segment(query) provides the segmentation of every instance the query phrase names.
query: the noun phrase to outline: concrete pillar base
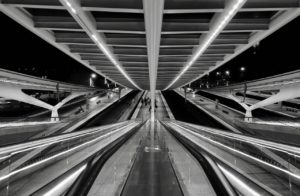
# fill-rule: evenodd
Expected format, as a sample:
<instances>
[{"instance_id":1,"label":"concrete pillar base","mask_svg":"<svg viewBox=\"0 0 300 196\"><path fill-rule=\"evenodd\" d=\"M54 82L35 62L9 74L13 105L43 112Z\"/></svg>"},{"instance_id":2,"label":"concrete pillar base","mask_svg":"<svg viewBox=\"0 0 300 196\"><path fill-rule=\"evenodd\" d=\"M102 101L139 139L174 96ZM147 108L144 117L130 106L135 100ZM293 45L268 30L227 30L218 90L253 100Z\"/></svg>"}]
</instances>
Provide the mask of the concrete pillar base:
<instances>
[{"instance_id":1,"label":"concrete pillar base","mask_svg":"<svg viewBox=\"0 0 300 196\"><path fill-rule=\"evenodd\" d=\"M247 110L245 116L244 121L247 122L253 122L253 121L252 111L251 110Z\"/></svg>"},{"instance_id":2,"label":"concrete pillar base","mask_svg":"<svg viewBox=\"0 0 300 196\"><path fill-rule=\"evenodd\" d=\"M58 112L55 108L53 111L52 109L51 116L51 122L56 122L60 120L59 117Z\"/></svg>"}]
</instances>

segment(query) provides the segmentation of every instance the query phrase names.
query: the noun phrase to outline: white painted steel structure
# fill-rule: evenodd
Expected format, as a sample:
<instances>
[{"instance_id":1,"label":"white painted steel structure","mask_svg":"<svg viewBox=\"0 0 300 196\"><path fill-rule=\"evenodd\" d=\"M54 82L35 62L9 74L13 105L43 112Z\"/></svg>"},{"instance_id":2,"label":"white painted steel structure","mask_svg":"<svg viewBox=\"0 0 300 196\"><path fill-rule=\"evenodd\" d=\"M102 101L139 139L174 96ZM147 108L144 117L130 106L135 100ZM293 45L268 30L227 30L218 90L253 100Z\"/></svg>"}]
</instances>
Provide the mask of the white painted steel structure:
<instances>
[{"instance_id":1,"label":"white painted steel structure","mask_svg":"<svg viewBox=\"0 0 300 196\"><path fill-rule=\"evenodd\" d=\"M239 83L226 86L219 87L208 89L208 91L218 94L221 94L237 102L246 110L246 115L245 113L246 120L251 120L252 116L252 111L256 109L276 103L297 98L300 97L300 69L295 71L286 73L274 76L246 82L247 83ZM240 100L236 96L235 98L235 93L244 93L245 91L248 93L258 91L270 92L271 93L269 97L250 106Z\"/></svg>"},{"instance_id":2,"label":"white painted steel structure","mask_svg":"<svg viewBox=\"0 0 300 196\"><path fill-rule=\"evenodd\" d=\"M27 0L2 0L0 4L0 10L7 15L40 37L92 70L119 84L133 89L146 90L151 90L152 100L156 90L173 89L180 87L198 79L222 65L271 34L292 20L300 15L300 0L152 0Z\"/></svg>"},{"instance_id":3,"label":"white painted steel structure","mask_svg":"<svg viewBox=\"0 0 300 196\"><path fill-rule=\"evenodd\" d=\"M300 69L295 71L294 71L269 77L248 81L246 83L248 92L249 91L277 91L284 88L287 88L300 85ZM245 87L245 82L240 82L242 83L231 84L227 86L215 87L210 89L210 91L219 92L243 92Z\"/></svg>"},{"instance_id":4,"label":"white painted steel structure","mask_svg":"<svg viewBox=\"0 0 300 196\"><path fill-rule=\"evenodd\" d=\"M59 91L66 92L93 92L101 89L94 88L87 86L63 82L47 79L37 77L29 75L19 73L7 70L1 69L0 70L0 86L7 85L21 88L22 89L38 90L47 91L57 91L58 87Z\"/></svg>"},{"instance_id":5,"label":"white painted steel structure","mask_svg":"<svg viewBox=\"0 0 300 196\"><path fill-rule=\"evenodd\" d=\"M15 100L33 105L47 109L52 112L51 116L53 120L59 120L58 111L59 108L69 101L77 97L85 95L101 90L102 89L93 88L86 86L73 84L35 77L33 76L18 73L6 70L0 69L0 97ZM54 106L47 103L25 93L23 90L34 90L60 92L69 92L70 94Z\"/></svg>"}]
</instances>

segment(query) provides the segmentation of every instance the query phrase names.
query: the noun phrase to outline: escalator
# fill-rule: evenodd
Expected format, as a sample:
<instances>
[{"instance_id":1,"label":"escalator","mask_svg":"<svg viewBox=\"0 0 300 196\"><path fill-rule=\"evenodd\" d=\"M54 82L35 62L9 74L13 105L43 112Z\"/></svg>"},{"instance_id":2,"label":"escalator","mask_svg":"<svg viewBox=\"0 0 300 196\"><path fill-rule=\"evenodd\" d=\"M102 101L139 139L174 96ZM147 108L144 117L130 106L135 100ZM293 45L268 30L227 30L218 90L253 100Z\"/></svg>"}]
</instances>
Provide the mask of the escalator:
<instances>
[{"instance_id":1,"label":"escalator","mask_svg":"<svg viewBox=\"0 0 300 196\"><path fill-rule=\"evenodd\" d=\"M166 135L169 134L166 128L157 120L151 123L148 121L142 126L138 132L144 133L139 140L139 144L136 150L133 163L129 171L120 191L116 190L115 192L120 192L120 195L126 196L129 195L171 195L177 196L184 195L185 191L182 183L179 177L178 171L176 172L174 167L176 167L174 162L171 158L170 152L168 148L168 144L166 139ZM208 195L228 195L227 190L223 187L221 182L217 180L218 176L214 172L207 164L205 161L204 164L203 170L210 171L204 174L210 176L203 178L208 178L209 180L201 184L202 188L206 187ZM157 96L157 102L156 115L162 120L166 120L166 110L159 96ZM149 116L148 105L143 105L140 110L139 119L143 114ZM88 195L96 195L95 191L98 187L95 185ZM176 142L173 138L175 145L181 145L177 142L184 142L179 140ZM102 184L99 181L94 184ZM200 161L199 154L197 160ZM106 186L101 188L106 189ZM203 159L201 159L202 163Z\"/></svg>"},{"instance_id":2,"label":"escalator","mask_svg":"<svg viewBox=\"0 0 300 196\"><path fill-rule=\"evenodd\" d=\"M152 127L148 128L146 137L142 140L137 152L136 158L122 191L121 195L124 196L142 195L147 196L153 195L160 196L167 195L178 196L182 196L183 194L168 154L168 150L165 144L164 138L161 132L157 129L158 124L156 122Z\"/></svg>"},{"instance_id":3,"label":"escalator","mask_svg":"<svg viewBox=\"0 0 300 196\"><path fill-rule=\"evenodd\" d=\"M158 118L153 123L149 119L149 105L143 105L139 108L133 107L140 111L138 118L144 115L143 121L137 120L126 121L104 126L85 129L75 132L46 138L19 145L1 148L0 160L0 193L5 196L12 195L107 195L133 195L171 195L177 196L193 194L218 195L271 195L281 193L295 195L300 189L297 175L292 173L299 165L299 159L295 153L295 147L280 144L275 148L275 144L271 143L265 146L266 141L206 126L205 121L202 126L171 119L168 118L167 108L159 96L157 96L157 107L155 111ZM15 165L21 160L30 155L33 156L22 164ZM282 149L289 151L286 154ZM283 161L280 157L285 157ZM206 125L215 123L211 122Z\"/></svg>"}]
</instances>

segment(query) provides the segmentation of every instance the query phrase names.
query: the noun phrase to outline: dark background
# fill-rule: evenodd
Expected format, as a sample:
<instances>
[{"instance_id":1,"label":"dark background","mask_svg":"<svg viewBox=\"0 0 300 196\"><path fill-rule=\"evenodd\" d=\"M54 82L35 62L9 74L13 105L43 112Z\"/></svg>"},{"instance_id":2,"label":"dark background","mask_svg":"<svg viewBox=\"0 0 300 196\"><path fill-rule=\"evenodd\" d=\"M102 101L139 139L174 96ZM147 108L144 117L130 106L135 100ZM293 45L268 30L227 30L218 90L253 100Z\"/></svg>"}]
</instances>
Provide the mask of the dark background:
<instances>
[{"instance_id":1,"label":"dark background","mask_svg":"<svg viewBox=\"0 0 300 196\"><path fill-rule=\"evenodd\" d=\"M2 51L0 68L8 69L14 71L41 77L46 75L47 78L62 81L80 84L88 85L90 76L92 71L87 68L43 40L20 25L2 13L0 13L0 21L2 25L1 34L1 51ZM214 84L221 80L227 80L231 83L261 78L295 70L300 68L299 58L300 52L300 16L259 43L256 47L252 47L241 54L218 69L212 72L207 76L193 83L192 86L199 87L200 83L204 84L208 82ZM107 88L102 77L99 74L95 80L95 85L102 88ZM224 74L227 69L231 72L229 77ZM240 70L240 67L245 67L246 70L243 74ZM215 75L218 71L220 75Z\"/></svg>"},{"instance_id":2,"label":"dark background","mask_svg":"<svg viewBox=\"0 0 300 196\"><path fill-rule=\"evenodd\" d=\"M89 78L93 72L89 69L72 58L62 52L22 26L8 17L0 11L0 21L3 28L1 28L1 55L0 68L6 69L22 73L40 77L45 76L50 79L85 85L89 85ZM108 88L104 83L104 78L98 74L96 79L94 79L95 86L102 88Z\"/></svg>"},{"instance_id":3,"label":"dark background","mask_svg":"<svg viewBox=\"0 0 300 196\"><path fill-rule=\"evenodd\" d=\"M260 42L256 47L252 47L219 68L212 72L206 77L193 83L192 86L199 87L200 83L205 84L207 81L212 84L216 84L217 80L221 80L224 79L228 80L232 83L239 82L256 79L279 74L300 69L300 17L298 17L283 27ZM246 68L244 73L240 71L241 66ZM230 71L230 75L229 77L225 75L226 70ZM216 75L218 71L220 74Z\"/></svg>"}]
</instances>

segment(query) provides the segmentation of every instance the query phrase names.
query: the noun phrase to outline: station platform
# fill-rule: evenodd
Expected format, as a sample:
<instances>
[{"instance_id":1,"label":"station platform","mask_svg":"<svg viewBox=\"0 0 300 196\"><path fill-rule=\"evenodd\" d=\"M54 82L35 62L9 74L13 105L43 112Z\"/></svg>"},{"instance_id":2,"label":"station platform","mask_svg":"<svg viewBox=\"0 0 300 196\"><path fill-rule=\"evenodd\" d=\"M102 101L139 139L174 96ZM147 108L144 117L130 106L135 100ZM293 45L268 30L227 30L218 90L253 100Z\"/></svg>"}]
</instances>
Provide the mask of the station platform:
<instances>
[{"instance_id":1,"label":"station platform","mask_svg":"<svg viewBox=\"0 0 300 196\"><path fill-rule=\"evenodd\" d=\"M3 27L1 31L3 37L0 70L0 196L246 196L300 196L300 71L299 67L300 23L300 0L109 0L0 0L0 20Z\"/></svg>"},{"instance_id":2,"label":"station platform","mask_svg":"<svg viewBox=\"0 0 300 196\"><path fill-rule=\"evenodd\" d=\"M167 103L171 100L160 92L156 93L155 121L150 120L149 103L144 103L149 93L143 92L134 97L135 105L126 105L131 111L130 119L124 121L122 113L122 120L116 123L98 126L88 126L79 130L67 132L0 148L0 195L59 195L63 194L72 195L105 195L109 196L118 195L206 195L210 196L247 194L256 195L296 195L300 192L299 147L267 140L245 133L236 127L229 131L211 127L178 121ZM195 97L188 95L187 101L197 103L210 115L214 115L221 118L219 111L226 107L220 106L217 111L213 103L201 97ZM183 98L182 92L177 92L179 97ZM224 124L227 119L222 118ZM237 111L235 115L240 115Z\"/></svg>"},{"instance_id":3,"label":"station platform","mask_svg":"<svg viewBox=\"0 0 300 196\"><path fill-rule=\"evenodd\" d=\"M59 121L51 121L51 118L48 117L30 116L27 118L15 120L15 118L13 122L4 122L6 121L0 123L0 145L6 145L16 143L28 140L36 139L52 135L71 132L79 127L112 105L118 102L119 98L116 94L111 97L106 96L91 98L93 101L87 100L88 104L86 103L82 106L73 108L71 112L63 113ZM120 98L122 98L132 91L128 90L127 91L123 91ZM79 113L75 113L73 112L80 110L82 111Z\"/></svg>"},{"instance_id":4,"label":"station platform","mask_svg":"<svg viewBox=\"0 0 300 196\"><path fill-rule=\"evenodd\" d=\"M253 118L252 122L245 122L245 113L238 110L229 106L219 103L216 108L216 102L203 96L197 94L193 94L189 93L191 94L187 94L187 100L193 104L201 110L209 113L209 115L218 121L222 123L230 130L237 133L242 133L271 140L280 142L289 143L293 145L299 145L300 134L299 123L297 120L290 119L290 120L274 118ZM184 99L185 96L183 91L175 91Z\"/></svg>"}]
</instances>

